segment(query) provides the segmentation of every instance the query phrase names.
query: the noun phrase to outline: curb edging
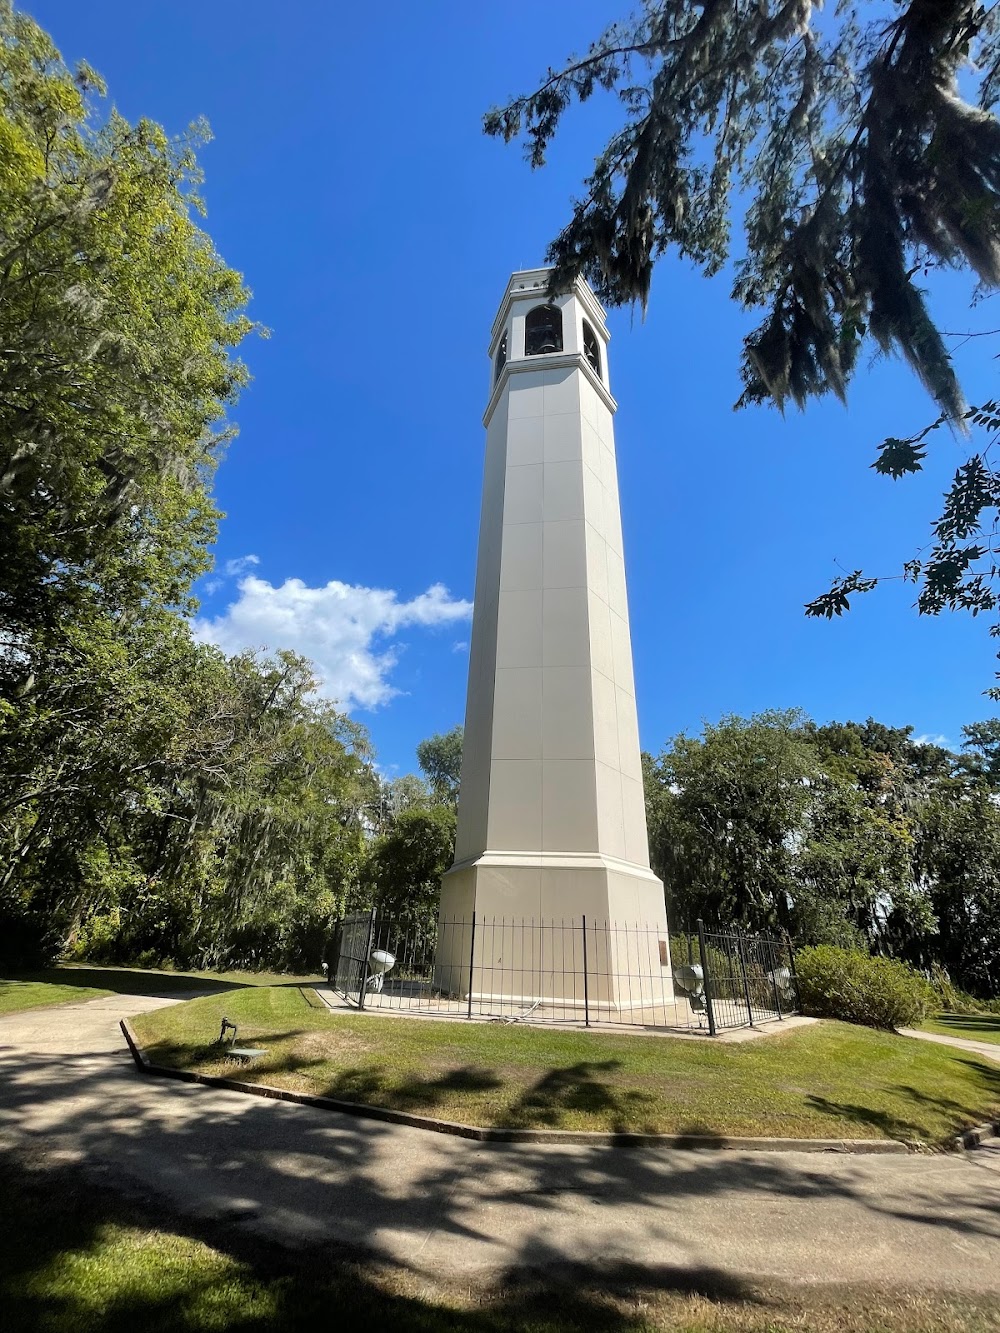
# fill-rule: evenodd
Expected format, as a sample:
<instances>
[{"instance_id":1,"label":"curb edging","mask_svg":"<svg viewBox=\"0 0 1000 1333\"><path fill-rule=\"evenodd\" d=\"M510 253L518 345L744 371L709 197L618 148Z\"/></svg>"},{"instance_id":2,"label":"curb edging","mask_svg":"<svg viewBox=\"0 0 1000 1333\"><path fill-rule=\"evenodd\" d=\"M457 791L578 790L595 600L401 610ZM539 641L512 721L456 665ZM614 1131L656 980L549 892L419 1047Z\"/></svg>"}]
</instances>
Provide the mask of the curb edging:
<instances>
[{"instance_id":1,"label":"curb edging","mask_svg":"<svg viewBox=\"0 0 1000 1333\"><path fill-rule=\"evenodd\" d=\"M623 1147L651 1147L698 1150L834 1153L877 1155L907 1154L920 1148L898 1140L757 1138L691 1134L650 1134L634 1132L614 1132L478 1127L386 1108L286 1090L264 1084L250 1083L154 1064L145 1053L127 1019L121 1019L120 1026L137 1069L142 1073L236 1092L482 1142L552 1144ZM993 1132L993 1126L984 1126L964 1133L955 1146L977 1146L965 1140L986 1131Z\"/></svg>"},{"instance_id":2,"label":"curb edging","mask_svg":"<svg viewBox=\"0 0 1000 1333\"><path fill-rule=\"evenodd\" d=\"M977 1148L990 1139L996 1137L1000 1137L1000 1121L995 1121L982 1124L965 1130L953 1140L953 1149L957 1151Z\"/></svg>"}]
</instances>

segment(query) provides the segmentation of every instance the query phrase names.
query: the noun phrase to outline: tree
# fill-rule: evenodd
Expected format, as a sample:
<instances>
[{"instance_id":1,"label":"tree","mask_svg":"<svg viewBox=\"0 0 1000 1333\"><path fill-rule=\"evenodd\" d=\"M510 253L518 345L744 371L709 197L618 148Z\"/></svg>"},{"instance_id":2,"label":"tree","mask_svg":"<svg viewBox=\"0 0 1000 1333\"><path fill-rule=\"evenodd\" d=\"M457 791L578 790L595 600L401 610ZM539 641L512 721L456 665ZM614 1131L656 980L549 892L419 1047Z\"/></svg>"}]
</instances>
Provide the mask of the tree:
<instances>
[{"instance_id":1,"label":"tree","mask_svg":"<svg viewBox=\"0 0 1000 1333\"><path fill-rule=\"evenodd\" d=\"M97 121L101 80L84 64L71 74L44 31L0 0L0 850L0 916L24 922L31 915L50 942L64 940L83 910L88 848L125 805L141 804L157 746L175 734L194 648L178 613L190 606L191 580L208 567L216 517L208 486L225 429L223 415L246 376L232 352L251 327L243 312L247 296L239 275L226 267L195 222L197 171L193 147L201 131L175 142L149 120L132 127L114 112Z\"/></svg>"},{"instance_id":2,"label":"tree","mask_svg":"<svg viewBox=\"0 0 1000 1333\"><path fill-rule=\"evenodd\" d=\"M994 794L980 786L970 788L957 784L937 792L928 807L921 831L916 855L929 889L937 926L926 950L933 962L944 969L955 985L985 1000L1000 995L1000 812Z\"/></svg>"},{"instance_id":3,"label":"tree","mask_svg":"<svg viewBox=\"0 0 1000 1333\"><path fill-rule=\"evenodd\" d=\"M966 725L962 729L963 735L962 748L966 753L962 756L961 767L994 791L1000 790L1000 719L994 718L985 721Z\"/></svg>"},{"instance_id":4,"label":"tree","mask_svg":"<svg viewBox=\"0 0 1000 1333\"><path fill-rule=\"evenodd\" d=\"M932 883L917 853L930 803L955 785L955 757L935 746L912 742L912 728L890 728L873 721L819 726L795 712L761 714L750 719L731 717L705 727L701 738L677 737L656 761L646 757L645 778L652 864L663 879L675 922L688 930L699 915L714 924L788 930L802 941L855 944L930 966L936 959L937 917Z\"/></svg>"},{"instance_id":5,"label":"tree","mask_svg":"<svg viewBox=\"0 0 1000 1333\"><path fill-rule=\"evenodd\" d=\"M898 0L882 5L840 4L833 19L809 0L646 0L640 18L612 26L583 56L549 72L537 90L487 114L484 128L508 142L522 135L532 167L539 167L568 107L600 89L619 92L625 119L601 153L567 225L549 248L553 290L582 273L611 304L647 299L654 262L673 248L714 275L729 257L733 205L747 201L732 297L747 309L765 309L764 321L744 340L742 404L770 400L780 407L832 391L843 399L866 337L882 352L901 351L941 408L939 418L914 433L884 440L872 467L892 479L920 470L929 434L943 426L982 429L989 439L957 470L929 544L889 577L917 583L919 613L998 611L1000 474L988 457L1000 425L1000 401L967 409L948 349L930 314L922 282L933 268L963 268L987 290L1000 284L1000 124L993 113L1000 90L1000 12L975 0ZM832 617L884 580L855 569L806 605L806 615Z\"/></svg>"},{"instance_id":6,"label":"tree","mask_svg":"<svg viewBox=\"0 0 1000 1333\"><path fill-rule=\"evenodd\" d=\"M427 781L415 774L404 774L381 784L378 829L381 833L399 814L407 810L426 808L435 802Z\"/></svg>"},{"instance_id":7,"label":"tree","mask_svg":"<svg viewBox=\"0 0 1000 1333\"><path fill-rule=\"evenodd\" d=\"M987 441L958 468L946 494L941 514L932 524L928 546L903 564L901 573L887 576L920 585L915 605L921 614L938 615L942 610L966 611L974 616L1000 611L1000 597L997 592L1000 569L1000 473L988 456L1000 430L1000 402L992 401L964 413L964 421L972 423ZM949 421L944 413L933 422L906 439L890 437L883 442L873 467L880 473L895 479L922 470L928 435ZM887 577L871 576L859 569L833 580L830 588L805 605L806 616L832 618L849 610L852 596L873 591ZM990 629L991 637L1000 637L1000 620L995 620ZM1000 700L1000 689L996 685L985 692L992 698Z\"/></svg>"},{"instance_id":8,"label":"tree","mask_svg":"<svg viewBox=\"0 0 1000 1333\"><path fill-rule=\"evenodd\" d=\"M729 716L716 725L706 725L701 740L678 735L656 761L646 761L651 861L664 882L670 907L683 927L689 930L698 916L717 926L739 923L759 930L790 927L797 838L804 826L816 764L800 733L798 713L766 713L748 720Z\"/></svg>"},{"instance_id":9,"label":"tree","mask_svg":"<svg viewBox=\"0 0 1000 1333\"><path fill-rule=\"evenodd\" d=\"M432 930L439 900L441 877L452 863L454 856L456 821L454 812L448 805L440 804L426 809L413 808L403 811L395 818L390 829L373 843L369 855L367 874L375 890L375 906L399 921L426 932Z\"/></svg>"},{"instance_id":10,"label":"tree","mask_svg":"<svg viewBox=\"0 0 1000 1333\"><path fill-rule=\"evenodd\" d=\"M193 640L189 621L192 579L208 568L217 515L209 488L220 447L230 433L224 416L247 376L234 351L251 328L242 278L226 266L199 225L195 148L207 131L197 125L178 141L147 119L134 125L100 108L104 85L87 66L68 71L48 36L29 18L0 0L0 945L17 962L74 947L100 949L111 955L208 963L316 961L329 918L357 893L366 809L376 785L364 732L318 698L310 666L292 655L229 658Z\"/></svg>"},{"instance_id":11,"label":"tree","mask_svg":"<svg viewBox=\"0 0 1000 1333\"><path fill-rule=\"evenodd\" d=\"M821 924L838 914L869 948L896 956L915 952L936 923L926 890L916 873L913 857L914 840L924 804L938 780L948 781L954 757L938 747L911 741L913 727L889 728L870 719L864 724L834 723L819 727L807 722L802 730L818 759L818 773L799 865L800 879L811 888L811 924L801 923L812 939L829 939L832 932Z\"/></svg>"},{"instance_id":12,"label":"tree","mask_svg":"<svg viewBox=\"0 0 1000 1333\"><path fill-rule=\"evenodd\" d=\"M582 273L613 304L647 299L654 261L672 248L714 274L729 256L731 204L746 197L745 254L738 264L732 295L746 308L766 308L765 320L744 342L744 402L770 399L780 405L830 391L843 397L866 335L883 351L901 351L947 415L956 419L964 408L958 380L917 280L931 266L964 266L988 286L1000 283L1000 125L991 113L1000 86L997 14L974 0L900 0L888 5L843 4L832 23L811 0L647 0L638 19L612 26L583 56L549 72L537 90L487 114L484 128L507 141L523 136L531 166L539 167L568 107L601 89L619 92L625 120L601 152L568 224L549 248L553 289ZM964 101L958 77L963 67L978 104Z\"/></svg>"},{"instance_id":13,"label":"tree","mask_svg":"<svg viewBox=\"0 0 1000 1333\"><path fill-rule=\"evenodd\" d=\"M66 948L106 961L163 961L202 966L317 965L330 921L356 898L364 843L363 813L375 783L366 733L319 698L309 663L286 652L271 661L248 653L228 660L216 649L193 643L184 620L163 615L156 641L144 621L141 642L125 639L89 680L67 680L74 715L70 726L31 700L17 712L0 765L0 896L0 951L17 961Z\"/></svg>"},{"instance_id":14,"label":"tree","mask_svg":"<svg viewBox=\"0 0 1000 1333\"><path fill-rule=\"evenodd\" d=\"M0 647L10 674L25 634L95 610L129 614L147 598L178 607L187 600L192 579L208 567L207 543L214 537L216 512L207 487L226 431L221 420L247 374L231 353L252 327L243 312L248 297L239 275L225 266L191 216L200 209L195 145L208 131L196 125L178 142L149 120L131 126L115 112L97 121L102 82L87 65L69 72L49 39L33 21L0 0Z\"/></svg>"},{"instance_id":15,"label":"tree","mask_svg":"<svg viewBox=\"0 0 1000 1333\"><path fill-rule=\"evenodd\" d=\"M448 732L436 734L420 743L416 751L418 762L428 781L435 800L453 807L457 805L460 783L464 731L462 726L457 726Z\"/></svg>"},{"instance_id":16,"label":"tree","mask_svg":"<svg viewBox=\"0 0 1000 1333\"><path fill-rule=\"evenodd\" d=\"M319 960L328 928L353 888L363 848L362 811L373 785L367 733L319 697L311 664L289 651L268 659L247 653L216 663L223 667L194 694L182 741L159 775L161 795L146 826L133 839L143 872L143 893L178 898L187 905L179 950L204 966L246 966ZM177 957L177 942L163 939L160 953ZM138 941L123 934L125 951L136 951Z\"/></svg>"}]
</instances>

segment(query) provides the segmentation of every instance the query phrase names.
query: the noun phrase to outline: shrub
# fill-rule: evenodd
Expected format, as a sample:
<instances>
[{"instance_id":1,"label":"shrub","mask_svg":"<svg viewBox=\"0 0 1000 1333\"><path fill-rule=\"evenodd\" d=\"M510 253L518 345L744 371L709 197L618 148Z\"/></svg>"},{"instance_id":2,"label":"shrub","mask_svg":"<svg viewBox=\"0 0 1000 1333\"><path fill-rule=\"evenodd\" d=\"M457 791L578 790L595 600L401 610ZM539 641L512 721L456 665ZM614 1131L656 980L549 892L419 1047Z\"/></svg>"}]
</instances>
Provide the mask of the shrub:
<instances>
[{"instance_id":1,"label":"shrub","mask_svg":"<svg viewBox=\"0 0 1000 1333\"><path fill-rule=\"evenodd\" d=\"M905 964L884 958L873 957L861 951L823 945L800 950L795 957L803 1012L817 1016L834 1018L889 1030L918 1023L935 1007L935 994L924 978Z\"/></svg>"},{"instance_id":2,"label":"shrub","mask_svg":"<svg viewBox=\"0 0 1000 1333\"><path fill-rule=\"evenodd\" d=\"M945 1011L959 1015L972 1015L986 1011L987 1002L979 1000L964 992L952 983L947 973L936 965L932 968L930 984L935 994L938 1007Z\"/></svg>"}]
</instances>

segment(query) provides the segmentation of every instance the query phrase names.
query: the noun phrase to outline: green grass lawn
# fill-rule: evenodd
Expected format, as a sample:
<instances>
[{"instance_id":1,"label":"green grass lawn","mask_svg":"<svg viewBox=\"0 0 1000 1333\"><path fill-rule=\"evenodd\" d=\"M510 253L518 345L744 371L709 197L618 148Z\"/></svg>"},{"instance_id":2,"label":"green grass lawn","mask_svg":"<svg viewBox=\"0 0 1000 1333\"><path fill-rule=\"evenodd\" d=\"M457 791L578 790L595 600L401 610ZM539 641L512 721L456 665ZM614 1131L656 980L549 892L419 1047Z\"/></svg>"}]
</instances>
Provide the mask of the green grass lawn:
<instances>
[{"instance_id":1,"label":"green grass lawn","mask_svg":"<svg viewBox=\"0 0 1000 1333\"><path fill-rule=\"evenodd\" d=\"M404 1330L408 1333L687 1333L993 1333L1000 1328L995 1299L848 1287L832 1289L751 1283L734 1274L676 1270L659 1266L618 1271L612 1263L590 1271L478 1274L474 1283L447 1284L430 1274L348 1257L334 1248L272 1246L228 1225L172 1216L160 1202L122 1199L69 1168L0 1157L0 1305L4 1333L311 1333L321 1330Z\"/></svg>"},{"instance_id":2,"label":"green grass lawn","mask_svg":"<svg viewBox=\"0 0 1000 1333\"><path fill-rule=\"evenodd\" d=\"M830 1021L751 1042L726 1044L662 1037L397 1018L368 1014L331 1014L308 987L242 990L224 997L206 997L141 1016L133 1023L153 1062L485 1126L766 1136L892 1138L938 1144L1000 1109L1000 1066L946 1047ZM226 1059L213 1044L223 1012L240 1026L239 1041L265 1046L269 1054L249 1068Z\"/></svg>"},{"instance_id":3,"label":"green grass lawn","mask_svg":"<svg viewBox=\"0 0 1000 1333\"><path fill-rule=\"evenodd\" d=\"M191 971L187 972L115 967L100 967L83 964L67 964L0 979L0 1015L41 1007L82 1001L112 994L161 995L192 991L227 992L239 987L293 985L317 981L316 975L290 976L272 973Z\"/></svg>"},{"instance_id":4,"label":"green grass lawn","mask_svg":"<svg viewBox=\"0 0 1000 1333\"><path fill-rule=\"evenodd\" d=\"M969 1040L992 1043L1000 1046L1000 1015L986 1013L982 1014L962 1015L943 1012L921 1025L924 1030L945 1035L954 1036Z\"/></svg>"}]
</instances>

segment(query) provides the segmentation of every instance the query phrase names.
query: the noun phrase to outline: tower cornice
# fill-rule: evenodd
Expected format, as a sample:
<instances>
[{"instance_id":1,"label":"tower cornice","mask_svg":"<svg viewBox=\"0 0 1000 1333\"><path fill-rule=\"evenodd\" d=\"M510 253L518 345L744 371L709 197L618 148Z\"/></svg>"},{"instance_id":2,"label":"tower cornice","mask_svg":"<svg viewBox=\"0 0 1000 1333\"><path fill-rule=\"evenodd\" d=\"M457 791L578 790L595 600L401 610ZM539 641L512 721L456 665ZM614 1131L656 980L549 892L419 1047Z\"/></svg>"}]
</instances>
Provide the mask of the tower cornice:
<instances>
[{"instance_id":1,"label":"tower cornice","mask_svg":"<svg viewBox=\"0 0 1000 1333\"><path fill-rule=\"evenodd\" d=\"M506 322L511 305L515 302L527 299L547 300L548 282L552 268L540 268L515 272L511 276L493 324L490 337L490 351L491 357L497 341ZM587 283L582 278L576 278L571 286L559 291L556 296L573 295L579 300L605 345L611 340L606 325L607 313Z\"/></svg>"},{"instance_id":2,"label":"tower cornice","mask_svg":"<svg viewBox=\"0 0 1000 1333\"><path fill-rule=\"evenodd\" d=\"M483 417L483 425L488 428L492 416L508 382L514 375L567 368L581 370L610 412L614 414L618 410L616 401L582 352L562 352L533 356L505 363L495 384Z\"/></svg>"}]
</instances>

